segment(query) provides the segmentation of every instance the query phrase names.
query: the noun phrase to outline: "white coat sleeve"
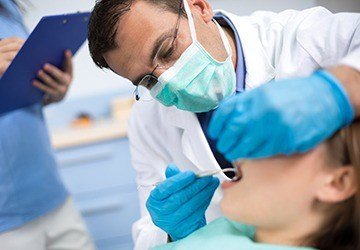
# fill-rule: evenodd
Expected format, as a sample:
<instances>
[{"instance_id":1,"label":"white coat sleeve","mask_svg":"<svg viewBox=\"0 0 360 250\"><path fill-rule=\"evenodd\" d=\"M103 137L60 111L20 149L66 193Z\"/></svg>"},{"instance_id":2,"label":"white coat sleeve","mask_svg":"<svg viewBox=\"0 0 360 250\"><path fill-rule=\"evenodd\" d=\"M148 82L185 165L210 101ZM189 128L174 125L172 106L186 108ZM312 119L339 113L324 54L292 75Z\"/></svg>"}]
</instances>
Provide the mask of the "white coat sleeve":
<instances>
[{"instance_id":1,"label":"white coat sleeve","mask_svg":"<svg viewBox=\"0 0 360 250\"><path fill-rule=\"evenodd\" d=\"M349 66L356 69L360 72L360 49L357 49L356 51L350 54L344 58L344 59L340 61L340 65L344 65Z\"/></svg>"},{"instance_id":2,"label":"white coat sleeve","mask_svg":"<svg viewBox=\"0 0 360 250\"><path fill-rule=\"evenodd\" d=\"M322 7L315 7L300 24L297 34L297 40L304 50L317 62L320 67L325 68L338 65L346 65L354 68L360 70L360 13L340 13L334 14Z\"/></svg>"},{"instance_id":3,"label":"white coat sleeve","mask_svg":"<svg viewBox=\"0 0 360 250\"><path fill-rule=\"evenodd\" d=\"M128 134L129 135L132 164L136 172L136 182L139 188L138 190L141 214L141 218L133 224L132 233L135 246L134 249L139 250L146 250L158 245L161 245L167 243L167 234L153 224L145 205L148 197L152 189L151 187L140 187L143 186L150 186L160 180L164 179L164 171L166 166L166 162L169 162L164 155L158 140L154 136L157 125L154 120L150 130L145 119L147 110L144 106L138 107L135 106L129 121Z\"/></svg>"}]
</instances>

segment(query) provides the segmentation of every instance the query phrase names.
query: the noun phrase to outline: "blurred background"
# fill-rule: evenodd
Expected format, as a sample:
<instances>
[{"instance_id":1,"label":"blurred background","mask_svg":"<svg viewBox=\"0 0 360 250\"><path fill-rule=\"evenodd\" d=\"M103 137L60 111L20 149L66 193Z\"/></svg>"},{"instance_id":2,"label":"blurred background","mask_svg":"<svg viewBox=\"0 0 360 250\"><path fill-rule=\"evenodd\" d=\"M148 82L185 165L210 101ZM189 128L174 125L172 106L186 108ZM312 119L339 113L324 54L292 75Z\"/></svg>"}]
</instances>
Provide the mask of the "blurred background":
<instances>
[{"instance_id":1,"label":"blurred background","mask_svg":"<svg viewBox=\"0 0 360 250\"><path fill-rule=\"evenodd\" d=\"M70 91L65 101L58 104L47 107L45 112L61 174L77 205L83 215L98 248L102 250L118 249L132 249L131 230L131 225L139 216L139 212L137 196L137 188L135 184L135 174L131 167L126 130L127 119L133 102L133 95L134 88L128 81L109 72L96 68L89 55L86 43L75 57L75 77ZM287 9L295 9L300 10L319 5L323 6L334 12L348 11L355 12L360 12L360 0L354 0L250 0L210 0L214 8L221 8L240 15L246 15L257 10L268 10L277 12ZM60 1L42 0L32 0L25 14L25 21L30 32L34 28L42 16L83 11L90 11L94 5L94 1L76 0L64 0Z\"/></svg>"},{"instance_id":2,"label":"blurred background","mask_svg":"<svg viewBox=\"0 0 360 250\"><path fill-rule=\"evenodd\" d=\"M216 8L221 8L240 15L247 15L257 10L268 10L278 12L287 9L295 9L300 10L320 5L325 7L334 12L349 11L356 12L360 12L360 0L294 0L290 1L286 0L253 0L249 1L245 0L208 0ZM75 99L83 97L87 97L96 94L106 93L114 91L128 93L129 89L129 85L119 78L108 72L106 73L99 70L94 66L89 56L86 43L83 48L78 54L75 61L76 65L81 65L81 67L77 67L75 73L75 81L73 85L68 99ZM25 21L31 31L34 28L42 16L60 13L65 13L79 11L89 11L93 7L94 1L76 0L63 0L60 2L56 2L48 0L30 0L32 5L26 15Z\"/></svg>"}]
</instances>

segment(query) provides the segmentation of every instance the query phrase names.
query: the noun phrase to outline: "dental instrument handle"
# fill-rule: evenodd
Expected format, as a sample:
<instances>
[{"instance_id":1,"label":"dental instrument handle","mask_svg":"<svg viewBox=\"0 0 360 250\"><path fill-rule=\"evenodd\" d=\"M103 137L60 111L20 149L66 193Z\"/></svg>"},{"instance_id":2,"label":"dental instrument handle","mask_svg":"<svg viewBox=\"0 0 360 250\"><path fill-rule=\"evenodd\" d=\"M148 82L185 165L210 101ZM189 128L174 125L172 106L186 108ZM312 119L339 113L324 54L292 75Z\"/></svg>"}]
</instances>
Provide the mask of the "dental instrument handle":
<instances>
[{"instance_id":1,"label":"dental instrument handle","mask_svg":"<svg viewBox=\"0 0 360 250\"><path fill-rule=\"evenodd\" d=\"M213 176L222 172L224 173L228 172L232 172L236 173L236 169L234 168L226 168L224 169L214 170L199 172L194 175L198 178L201 178L206 177ZM139 184L138 189L141 188L155 187L161 183L163 181L159 181L151 185L140 185Z\"/></svg>"},{"instance_id":2,"label":"dental instrument handle","mask_svg":"<svg viewBox=\"0 0 360 250\"><path fill-rule=\"evenodd\" d=\"M211 176L218 174L222 172L224 173L229 172L235 172L237 171L233 168L226 168L224 169L208 171L201 172L196 174L196 177L199 178Z\"/></svg>"}]
</instances>

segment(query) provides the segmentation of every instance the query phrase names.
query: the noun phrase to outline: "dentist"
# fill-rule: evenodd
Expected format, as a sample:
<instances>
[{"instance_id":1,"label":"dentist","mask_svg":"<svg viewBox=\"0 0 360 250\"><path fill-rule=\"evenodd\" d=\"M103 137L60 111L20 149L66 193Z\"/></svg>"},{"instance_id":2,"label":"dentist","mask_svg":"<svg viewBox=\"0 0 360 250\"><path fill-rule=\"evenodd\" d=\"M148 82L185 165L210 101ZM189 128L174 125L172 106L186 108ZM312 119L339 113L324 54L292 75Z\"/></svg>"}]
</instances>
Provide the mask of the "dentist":
<instances>
[{"instance_id":1,"label":"dentist","mask_svg":"<svg viewBox=\"0 0 360 250\"><path fill-rule=\"evenodd\" d=\"M360 14L333 14L321 7L300 11L289 10L278 14L270 12L257 12L250 16L240 17L224 11L214 12L206 0L105 0L97 2L92 14L89 26L89 48L94 61L100 68L108 68L117 74L130 80L136 87L136 98L141 100L135 105L129 125L129 134L133 165L137 173L137 183L144 188L139 189L142 218L133 225L133 234L136 249L148 249L153 246L183 238L221 215L217 206L222 194L217 189L218 178L195 178L194 172L231 167L231 161L240 157L258 157L276 154L288 154L308 150L360 114L360 80L359 76L360 40ZM148 89L153 98L151 102L137 91L142 87ZM153 190L147 187L167 178ZM224 102L210 121L219 103L224 98ZM229 177L221 174L221 180ZM168 166L172 162L177 164Z\"/></svg>"}]
</instances>

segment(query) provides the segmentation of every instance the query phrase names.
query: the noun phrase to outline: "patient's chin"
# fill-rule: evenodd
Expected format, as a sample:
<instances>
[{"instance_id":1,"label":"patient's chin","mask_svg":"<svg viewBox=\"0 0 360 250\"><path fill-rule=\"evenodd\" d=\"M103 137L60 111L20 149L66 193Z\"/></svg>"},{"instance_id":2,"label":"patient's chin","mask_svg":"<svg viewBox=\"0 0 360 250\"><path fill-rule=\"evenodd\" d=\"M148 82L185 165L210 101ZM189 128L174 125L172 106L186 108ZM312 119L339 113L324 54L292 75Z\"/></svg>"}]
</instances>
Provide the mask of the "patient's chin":
<instances>
[{"instance_id":1,"label":"patient's chin","mask_svg":"<svg viewBox=\"0 0 360 250\"><path fill-rule=\"evenodd\" d=\"M238 216L239 211L235 205L234 207L234 205L230 198L225 197L221 200L220 204L220 208L222 212L223 215L228 218L235 221Z\"/></svg>"},{"instance_id":2,"label":"patient's chin","mask_svg":"<svg viewBox=\"0 0 360 250\"><path fill-rule=\"evenodd\" d=\"M259 222L258 220L259 215L257 210L245 203L238 200L236 201L234 197L229 195L225 195L223 199L221 200L219 205L223 216L229 219L230 220L240 223L252 225L256 223L254 222Z\"/></svg>"}]
</instances>

